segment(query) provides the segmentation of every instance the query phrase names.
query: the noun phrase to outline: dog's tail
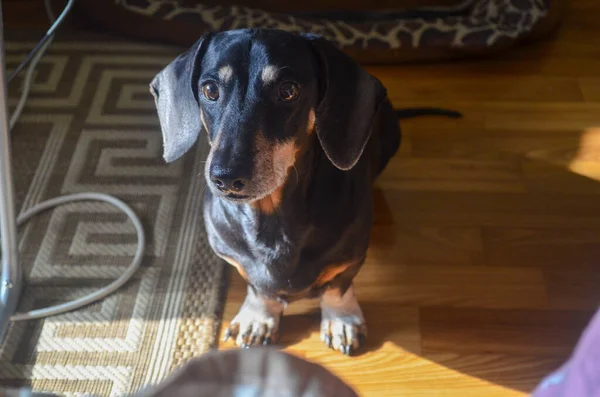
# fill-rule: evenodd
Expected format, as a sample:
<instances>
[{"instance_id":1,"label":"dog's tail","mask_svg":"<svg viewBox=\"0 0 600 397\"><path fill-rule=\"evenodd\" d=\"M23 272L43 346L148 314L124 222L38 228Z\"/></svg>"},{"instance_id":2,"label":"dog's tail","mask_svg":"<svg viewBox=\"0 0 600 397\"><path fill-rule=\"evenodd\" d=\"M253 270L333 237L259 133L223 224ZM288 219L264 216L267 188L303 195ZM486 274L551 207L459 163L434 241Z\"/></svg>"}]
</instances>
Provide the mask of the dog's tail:
<instances>
[{"instance_id":1,"label":"dog's tail","mask_svg":"<svg viewBox=\"0 0 600 397\"><path fill-rule=\"evenodd\" d=\"M440 108L432 107L418 107L416 108L412 108L396 109L396 113L399 119L403 119L416 117L423 116L443 116L451 118L462 118L463 114L457 111Z\"/></svg>"},{"instance_id":2,"label":"dog's tail","mask_svg":"<svg viewBox=\"0 0 600 397\"><path fill-rule=\"evenodd\" d=\"M434 107L418 107L412 108L394 109L390 101L385 101L382 110L382 119L381 131L379 136L380 152L379 164L373 177L376 178L386 167L391 158L395 156L400 146L402 138L398 121L393 119L394 113L398 119L403 119L422 116L443 116L453 118L462 118L462 114L457 111Z\"/></svg>"}]
</instances>

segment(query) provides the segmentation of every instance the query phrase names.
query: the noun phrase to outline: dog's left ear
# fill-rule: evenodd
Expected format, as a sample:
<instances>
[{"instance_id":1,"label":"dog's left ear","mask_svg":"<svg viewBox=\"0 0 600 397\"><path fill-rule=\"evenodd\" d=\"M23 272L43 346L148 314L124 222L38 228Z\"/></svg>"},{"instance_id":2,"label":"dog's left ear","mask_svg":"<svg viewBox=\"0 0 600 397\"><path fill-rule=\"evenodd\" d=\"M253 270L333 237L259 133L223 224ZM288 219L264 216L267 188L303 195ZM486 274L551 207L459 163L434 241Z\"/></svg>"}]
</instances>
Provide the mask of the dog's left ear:
<instances>
[{"instance_id":1,"label":"dog's left ear","mask_svg":"<svg viewBox=\"0 0 600 397\"><path fill-rule=\"evenodd\" d=\"M150 83L150 91L154 98L163 137L163 156L166 162L171 162L183 156L192 146L196 141L202 128L198 98L198 89L197 84L200 72L200 63L209 41L208 34L198 40L193 46L179 56L156 75Z\"/></svg>"},{"instance_id":2,"label":"dog's left ear","mask_svg":"<svg viewBox=\"0 0 600 397\"><path fill-rule=\"evenodd\" d=\"M319 66L320 101L316 111L316 124L317 134L324 151L331 162L338 168L342 170L348 170L355 166L361 156L370 136L374 120L380 106L387 94L385 87L378 79L368 73L353 59L328 41L312 34L303 34L316 52Z\"/></svg>"}]
</instances>

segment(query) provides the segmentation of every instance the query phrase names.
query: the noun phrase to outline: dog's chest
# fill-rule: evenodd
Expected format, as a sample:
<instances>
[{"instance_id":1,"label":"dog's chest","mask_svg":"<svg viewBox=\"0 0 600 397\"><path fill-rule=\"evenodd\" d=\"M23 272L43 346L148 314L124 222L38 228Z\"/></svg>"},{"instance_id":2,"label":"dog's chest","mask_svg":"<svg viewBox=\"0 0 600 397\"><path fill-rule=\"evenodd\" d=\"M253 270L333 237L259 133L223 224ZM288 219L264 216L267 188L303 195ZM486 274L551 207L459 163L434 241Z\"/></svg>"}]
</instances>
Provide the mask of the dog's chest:
<instances>
[{"instance_id":1,"label":"dog's chest","mask_svg":"<svg viewBox=\"0 0 600 397\"><path fill-rule=\"evenodd\" d=\"M305 244L305 237L311 226L297 218L288 216L284 217L274 215L266 216L226 206L209 197L205 201L205 221L209 242L216 254L237 268L241 275L249 282L256 287L266 291L275 291L288 289L306 283L295 274L301 259L301 254Z\"/></svg>"},{"instance_id":2,"label":"dog's chest","mask_svg":"<svg viewBox=\"0 0 600 397\"><path fill-rule=\"evenodd\" d=\"M324 187L319 192L331 192L306 206L299 200L287 200L279 212L268 215L258 213L245 206L238 206L222 201L207 193L204 205L205 222L210 244L216 254L237 268L242 276L263 295L295 295L311 289L328 267L353 263L363 258L368 245L372 209L368 189L351 186L344 189L329 190Z\"/></svg>"}]
</instances>

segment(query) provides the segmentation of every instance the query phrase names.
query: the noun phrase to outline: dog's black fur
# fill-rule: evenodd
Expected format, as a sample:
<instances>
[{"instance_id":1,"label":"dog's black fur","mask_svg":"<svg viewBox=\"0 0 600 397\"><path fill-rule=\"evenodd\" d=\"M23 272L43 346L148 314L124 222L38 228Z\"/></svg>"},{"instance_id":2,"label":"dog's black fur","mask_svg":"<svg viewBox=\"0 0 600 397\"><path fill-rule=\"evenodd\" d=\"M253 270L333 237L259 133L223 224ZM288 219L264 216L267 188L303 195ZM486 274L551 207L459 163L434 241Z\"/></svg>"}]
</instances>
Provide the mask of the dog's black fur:
<instances>
[{"instance_id":1,"label":"dog's black fur","mask_svg":"<svg viewBox=\"0 0 600 397\"><path fill-rule=\"evenodd\" d=\"M280 316L286 303L301 298L323 297L323 341L347 354L361 345L366 328L351 286L365 258L369 242L373 211L371 185L397 151L401 142L398 113L393 109L384 86L348 56L319 36L262 29L245 29L206 35L157 75L150 85L155 97L166 145L179 145L178 153L164 156L171 162L192 146L202 128L212 145L206 166L207 189L205 194L204 215L209 241L216 254L238 268L249 285L247 300L227 331L226 338L233 337L243 346L269 343L277 330ZM298 96L287 102L283 100L291 92ZM297 93L289 83L297 84Z\"/></svg>"}]
</instances>

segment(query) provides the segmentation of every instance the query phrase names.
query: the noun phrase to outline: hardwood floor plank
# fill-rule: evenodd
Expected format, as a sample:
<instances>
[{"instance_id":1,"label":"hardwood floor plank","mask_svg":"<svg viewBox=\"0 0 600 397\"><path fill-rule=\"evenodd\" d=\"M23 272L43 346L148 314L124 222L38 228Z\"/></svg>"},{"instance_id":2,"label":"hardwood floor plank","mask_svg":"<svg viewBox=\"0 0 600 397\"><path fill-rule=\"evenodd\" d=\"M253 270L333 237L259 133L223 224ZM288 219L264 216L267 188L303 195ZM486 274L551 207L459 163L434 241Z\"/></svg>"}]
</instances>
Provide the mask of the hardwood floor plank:
<instances>
[{"instance_id":1,"label":"hardwood floor plank","mask_svg":"<svg viewBox=\"0 0 600 397\"><path fill-rule=\"evenodd\" d=\"M530 106L523 106L514 102L509 103L500 103L488 105L487 110L485 127L490 130L504 130L508 129L527 130L531 130L540 133L548 131L580 129L582 132L587 129L600 126L600 113L596 113L600 108L596 108L599 104L588 104L579 106L573 103L558 103L554 104L542 103L531 104Z\"/></svg>"},{"instance_id":2,"label":"hardwood floor plank","mask_svg":"<svg viewBox=\"0 0 600 397\"><path fill-rule=\"evenodd\" d=\"M545 276L549 301L552 308L568 310L582 309L589 310L595 310L599 307L600 297L600 273L597 258L595 262L588 262L587 266L578 261L579 258L575 256L569 261L564 263L562 267L549 267L544 269Z\"/></svg>"},{"instance_id":3,"label":"hardwood floor plank","mask_svg":"<svg viewBox=\"0 0 600 397\"><path fill-rule=\"evenodd\" d=\"M558 165L553 162L560 161L555 158L552 162L526 159L522 163L522 175L526 186L529 191L550 194L556 193L561 194L570 193L584 195L596 195L600 194L600 183L597 179L584 175L589 171L583 167L579 167L581 173L576 172L567 165Z\"/></svg>"},{"instance_id":4,"label":"hardwood floor plank","mask_svg":"<svg viewBox=\"0 0 600 397\"><path fill-rule=\"evenodd\" d=\"M600 163L596 160L600 155L600 129L590 129L580 133L576 131L557 132L543 136L529 133L525 131L507 131L500 134L487 133L477 136L445 136L432 134L413 128L411 132L411 156L419 159L423 158L440 161L448 161L454 159L477 162L519 164L512 166L519 169L523 189L535 192L597 194L600 190ZM395 159L390 163L392 167L399 168L407 160ZM389 176L385 172L380 180L394 179L396 172Z\"/></svg>"},{"instance_id":5,"label":"hardwood floor plank","mask_svg":"<svg viewBox=\"0 0 600 397\"><path fill-rule=\"evenodd\" d=\"M558 368L563 363L564 357L547 357L516 355L482 354L423 353L422 358L432 361L463 374L468 374L472 378L484 379L492 385L502 385L506 388L525 393L532 391L545 375ZM481 396L487 395L486 391L482 391Z\"/></svg>"},{"instance_id":6,"label":"hardwood floor plank","mask_svg":"<svg viewBox=\"0 0 600 397\"><path fill-rule=\"evenodd\" d=\"M468 265L473 263L473 255L480 255L482 251L482 242L479 228L454 227L424 227L404 225L381 225L373 229L371 236L371 245L367 256L377 263L399 263L453 265Z\"/></svg>"},{"instance_id":7,"label":"hardwood floor plank","mask_svg":"<svg viewBox=\"0 0 600 397\"><path fill-rule=\"evenodd\" d=\"M580 78L579 81L580 91L581 89L585 101L592 102L600 102L600 78Z\"/></svg>"},{"instance_id":8,"label":"hardwood floor plank","mask_svg":"<svg viewBox=\"0 0 600 397\"><path fill-rule=\"evenodd\" d=\"M474 308L420 307L420 322L423 353L441 353L474 354L478 353L516 355L543 357L555 357L565 359L569 356L580 335L594 313L586 311L530 310L494 310Z\"/></svg>"},{"instance_id":9,"label":"hardwood floor plank","mask_svg":"<svg viewBox=\"0 0 600 397\"><path fill-rule=\"evenodd\" d=\"M522 228L500 227L485 227L482 231L483 246L484 244L482 263L486 265L507 266L557 267L561 268L568 267L572 269L576 268L580 271L597 264L600 253L600 245L598 241L600 234L600 228L574 228L568 231L562 228Z\"/></svg>"},{"instance_id":10,"label":"hardwood floor plank","mask_svg":"<svg viewBox=\"0 0 600 397\"><path fill-rule=\"evenodd\" d=\"M496 131L500 133L507 131L525 131L530 134L544 136L550 132L559 132L563 131L570 134L573 130L582 133L589 129L600 127L600 103L585 102L579 103L566 101L557 103L541 102L522 103L515 101L480 101L475 98L467 99L463 101L425 100L416 97L410 100L392 100L393 105L398 108L422 106L435 106L457 110L464 114L464 119L446 119L442 117L435 117L403 120L401 125L416 124L421 129L428 129L436 133L451 134L455 132L472 135L478 130L480 134L492 134Z\"/></svg>"},{"instance_id":11,"label":"hardwood floor plank","mask_svg":"<svg viewBox=\"0 0 600 397\"><path fill-rule=\"evenodd\" d=\"M421 335L419 325L419 311L417 307L400 305L390 302L375 302L361 301L361 307L368 322L368 336L366 349L362 354L368 354L381 348L385 344L391 343L402 348L405 351L420 355L421 349ZM290 314L294 309L292 304L282 319L282 332L279 344L287 349L297 351L312 345L314 351L322 350L325 346L319 335L320 312L315 312L308 314Z\"/></svg>"},{"instance_id":12,"label":"hardwood floor plank","mask_svg":"<svg viewBox=\"0 0 600 397\"><path fill-rule=\"evenodd\" d=\"M448 226L497 226L520 227L564 227L568 229L580 227L600 227L600 207L596 197L592 195L564 194L554 194L550 200L546 194L540 193L516 194L505 193L421 192L410 192L382 189L382 198L376 198L376 205L389 208L392 216L375 214L375 223L380 224L414 224Z\"/></svg>"},{"instance_id":13,"label":"hardwood floor plank","mask_svg":"<svg viewBox=\"0 0 600 397\"><path fill-rule=\"evenodd\" d=\"M400 72L390 73L376 72L390 92L390 98L395 102L410 101L416 98L426 101L446 101L450 103L457 101L508 101L520 103L533 102L583 102L584 98L578 80L570 77L552 77L529 74L496 75L492 78L487 78L490 74L485 71L479 73L471 71L471 73L459 72L449 75L446 71L427 73L422 70L407 69ZM473 78L478 78L479 84L473 85Z\"/></svg>"},{"instance_id":14,"label":"hardwood floor plank","mask_svg":"<svg viewBox=\"0 0 600 397\"><path fill-rule=\"evenodd\" d=\"M378 184L381 188L408 191L466 191L471 192L475 191L494 192L525 192L525 187L521 177L519 165L513 162L502 162L454 159L436 159L406 158L390 162L387 170L379 179Z\"/></svg>"},{"instance_id":15,"label":"hardwood floor plank","mask_svg":"<svg viewBox=\"0 0 600 397\"><path fill-rule=\"evenodd\" d=\"M503 385L499 383L493 383L477 376L465 375L460 366L453 368L444 364L451 362L446 356L442 358L442 364L419 355L412 354L391 343L387 343L380 350L354 358L349 358L339 355L334 355L318 350L313 350L305 357L325 366L357 389L362 397L432 396L499 397L523 396L522 392ZM474 367L472 361L478 361L475 365L480 373L484 373L486 368L484 364L485 358L467 358L471 363L464 369ZM532 367L538 369L538 365L529 366L530 372Z\"/></svg>"},{"instance_id":16,"label":"hardwood floor plank","mask_svg":"<svg viewBox=\"0 0 600 397\"><path fill-rule=\"evenodd\" d=\"M364 268L356 278L355 289L357 296L362 303L383 301L405 306L441 306L495 308L546 308L548 303L543 274L540 269L500 267L429 265L418 265L402 264L395 261L389 262L367 258Z\"/></svg>"},{"instance_id":17,"label":"hardwood floor plank","mask_svg":"<svg viewBox=\"0 0 600 397\"><path fill-rule=\"evenodd\" d=\"M413 128L410 132L411 148L410 156L415 158L434 159L441 158L446 160L453 159L466 159L479 162L484 162L517 164L521 164L524 156L520 153L521 145L518 145L518 150L511 151L510 148L503 148L498 145L503 142L503 138L487 138L481 134L476 134L465 136L457 134L445 134L441 133L436 135L424 133ZM385 172L381 179L387 177L387 172ZM396 163L395 159L390 163ZM511 139L507 137L505 139Z\"/></svg>"},{"instance_id":18,"label":"hardwood floor plank","mask_svg":"<svg viewBox=\"0 0 600 397\"><path fill-rule=\"evenodd\" d=\"M397 66L368 66L367 69L373 74L384 79L393 79L392 74L400 74L397 78L401 81L408 80L410 76L418 81L423 81L430 77L446 78L470 76L476 76L477 82L501 76L509 78L513 76L530 75L565 78L597 78L600 65L600 56L589 42L592 32L585 36L583 34L572 37L561 36L558 41L547 42L525 47L516 48L499 56L487 59L469 60L458 62L445 62L429 64L401 65L400 73ZM591 55L588 59L585 55Z\"/></svg>"}]
</instances>

